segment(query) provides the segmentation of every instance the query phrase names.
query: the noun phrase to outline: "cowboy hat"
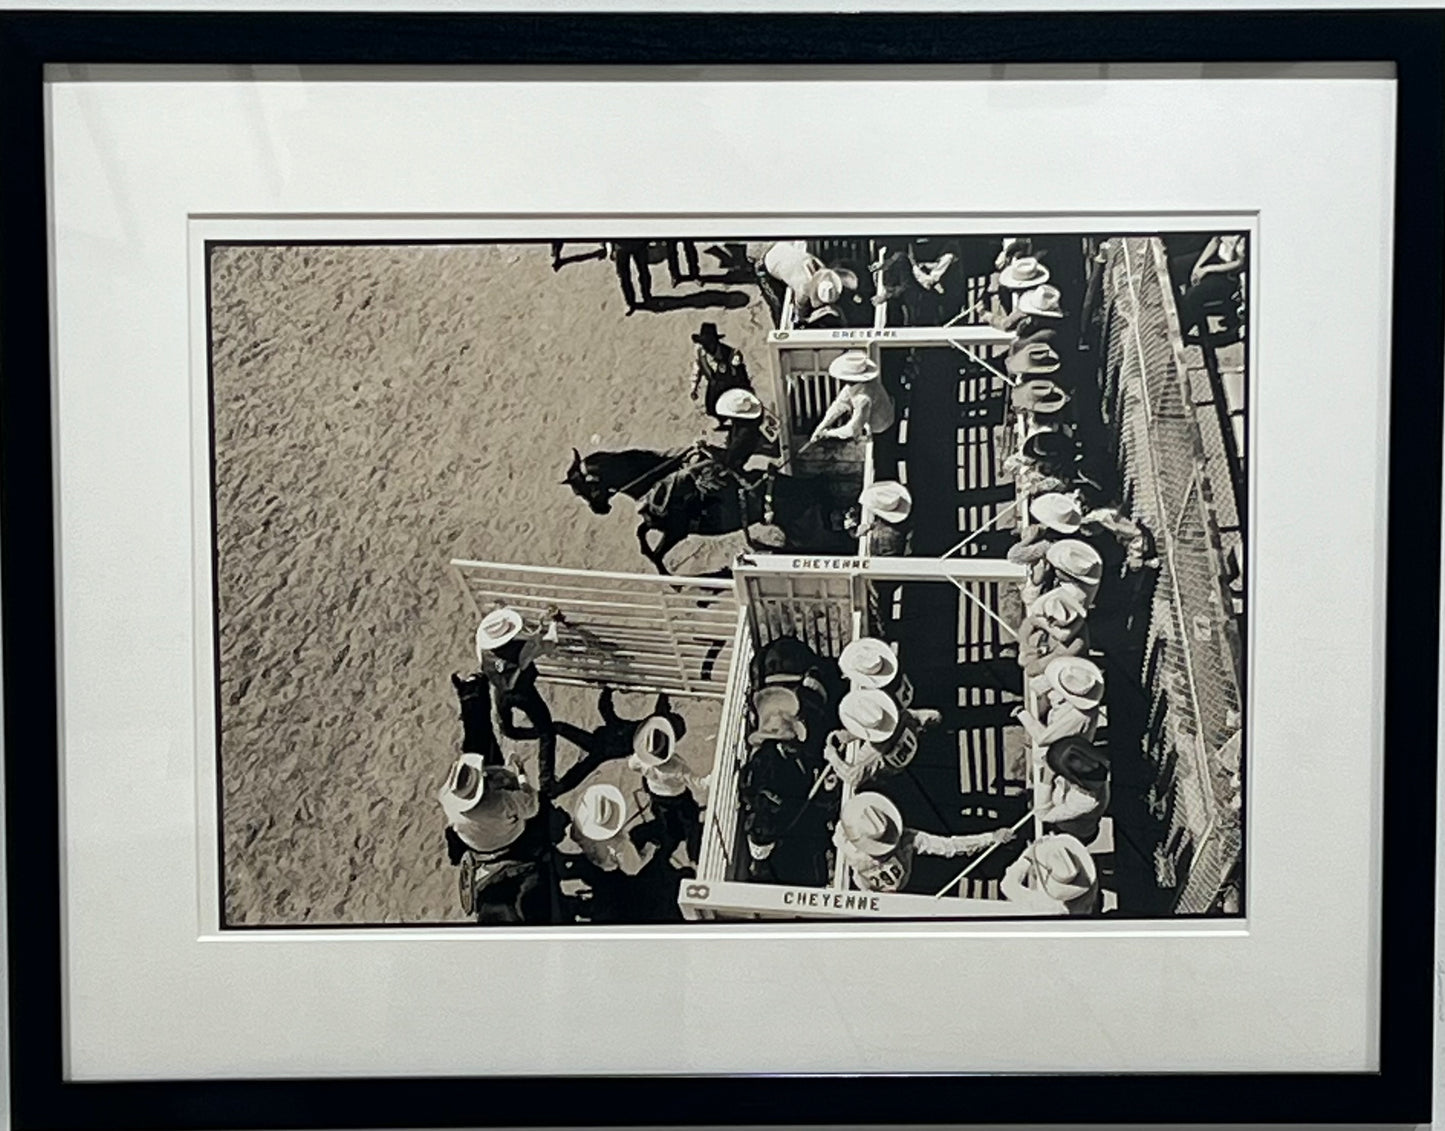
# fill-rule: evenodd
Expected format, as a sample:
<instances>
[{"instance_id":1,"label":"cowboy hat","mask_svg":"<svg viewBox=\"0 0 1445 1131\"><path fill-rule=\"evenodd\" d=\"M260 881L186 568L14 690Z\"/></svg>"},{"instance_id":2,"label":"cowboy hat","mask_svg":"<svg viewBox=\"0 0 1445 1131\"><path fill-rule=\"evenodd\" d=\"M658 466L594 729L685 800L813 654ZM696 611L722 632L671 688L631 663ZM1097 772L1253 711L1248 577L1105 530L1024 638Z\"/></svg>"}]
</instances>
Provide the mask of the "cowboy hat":
<instances>
[{"instance_id":1,"label":"cowboy hat","mask_svg":"<svg viewBox=\"0 0 1445 1131\"><path fill-rule=\"evenodd\" d=\"M1058 339L1058 332L1051 328L1045 328L1032 331L1026 335L1016 338L1010 346L1007 353L1012 354L1020 352L1032 344L1047 344L1051 345Z\"/></svg>"},{"instance_id":2,"label":"cowboy hat","mask_svg":"<svg viewBox=\"0 0 1445 1131\"><path fill-rule=\"evenodd\" d=\"M862 507L884 521L895 524L904 521L910 515L912 502L911 493L901 484L891 481L880 481L872 484L859 495L859 503Z\"/></svg>"},{"instance_id":3,"label":"cowboy hat","mask_svg":"<svg viewBox=\"0 0 1445 1131\"><path fill-rule=\"evenodd\" d=\"M888 741L897 731L901 718L898 706L886 692L875 688L858 688L848 692L839 703L838 711L840 723L851 734L870 743L882 743Z\"/></svg>"},{"instance_id":4,"label":"cowboy hat","mask_svg":"<svg viewBox=\"0 0 1445 1131\"><path fill-rule=\"evenodd\" d=\"M702 322L698 332L691 335L691 340L696 343L707 346L714 345L726 336L719 333L716 324L711 322Z\"/></svg>"},{"instance_id":5,"label":"cowboy hat","mask_svg":"<svg viewBox=\"0 0 1445 1131\"><path fill-rule=\"evenodd\" d=\"M744 420L760 419L764 411L761 401L749 390L738 388L733 388L725 391L720 395L716 403L716 413L720 416Z\"/></svg>"},{"instance_id":6,"label":"cowboy hat","mask_svg":"<svg viewBox=\"0 0 1445 1131\"><path fill-rule=\"evenodd\" d=\"M885 795L875 792L861 792L853 796L842 806L839 819L839 830L849 843L866 854L876 857L886 856L899 845L904 829L902 815L896 804Z\"/></svg>"},{"instance_id":7,"label":"cowboy hat","mask_svg":"<svg viewBox=\"0 0 1445 1131\"><path fill-rule=\"evenodd\" d=\"M864 350L850 350L841 354L830 363L828 370L830 376L843 382L858 383L870 381L878 377L880 373L880 366Z\"/></svg>"},{"instance_id":8,"label":"cowboy hat","mask_svg":"<svg viewBox=\"0 0 1445 1131\"><path fill-rule=\"evenodd\" d=\"M664 716L655 715L643 720L634 734L633 753L645 768L660 766L669 760L675 751L676 733L671 721Z\"/></svg>"},{"instance_id":9,"label":"cowboy hat","mask_svg":"<svg viewBox=\"0 0 1445 1131\"><path fill-rule=\"evenodd\" d=\"M846 290L856 290L858 283L857 275L850 270L842 269L824 268L812 274L805 286L806 295L812 304L833 305L839 301Z\"/></svg>"},{"instance_id":10,"label":"cowboy hat","mask_svg":"<svg viewBox=\"0 0 1445 1131\"><path fill-rule=\"evenodd\" d=\"M1070 395L1055 382L1042 378L1022 381L1011 390L1011 401L1015 410L1030 412L1036 415L1046 415L1058 412L1070 403Z\"/></svg>"},{"instance_id":11,"label":"cowboy hat","mask_svg":"<svg viewBox=\"0 0 1445 1131\"><path fill-rule=\"evenodd\" d=\"M586 788L573 813L579 835L594 841L606 841L619 834L627 819L627 806L623 793L616 785L609 783L599 783Z\"/></svg>"},{"instance_id":12,"label":"cowboy hat","mask_svg":"<svg viewBox=\"0 0 1445 1131\"><path fill-rule=\"evenodd\" d=\"M1030 850L1041 890L1059 902L1067 902L1087 894L1094 888L1097 873L1092 856L1082 842L1069 834L1049 834L1035 841Z\"/></svg>"},{"instance_id":13,"label":"cowboy hat","mask_svg":"<svg viewBox=\"0 0 1445 1131\"><path fill-rule=\"evenodd\" d=\"M485 764L481 755L474 753L463 753L453 764L445 785L437 796L449 819L454 820L475 808L481 801L485 791Z\"/></svg>"},{"instance_id":14,"label":"cowboy hat","mask_svg":"<svg viewBox=\"0 0 1445 1131\"><path fill-rule=\"evenodd\" d=\"M1016 309L1030 315L1054 318L1063 318L1061 306L1061 292L1053 285L1042 285L1020 294Z\"/></svg>"},{"instance_id":15,"label":"cowboy hat","mask_svg":"<svg viewBox=\"0 0 1445 1131\"><path fill-rule=\"evenodd\" d=\"M1037 287L1048 282L1051 273L1035 256L1023 256L1010 261L1000 272L999 283L1002 287L1013 290L1022 290Z\"/></svg>"},{"instance_id":16,"label":"cowboy hat","mask_svg":"<svg viewBox=\"0 0 1445 1131\"><path fill-rule=\"evenodd\" d=\"M1076 539L1061 539L1051 544L1046 552L1046 560L1059 573L1089 585L1097 585L1102 578L1103 570L1102 558L1096 550L1086 543Z\"/></svg>"},{"instance_id":17,"label":"cowboy hat","mask_svg":"<svg viewBox=\"0 0 1445 1131\"><path fill-rule=\"evenodd\" d=\"M1093 745L1081 737L1076 736L1063 739L1050 745L1045 754L1046 762L1056 774L1082 785L1095 785L1108 779L1110 759L1107 748Z\"/></svg>"},{"instance_id":18,"label":"cowboy hat","mask_svg":"<svg viewBox=\"0 0 1445 1131\"><path fill-rule=\"evenodd\" d=\"M502 607L488 613L479 624L476 634L476 649L480 661L483 652L501 647L510 641L520 633L523 627L522 615L510 607Z\"/></svg>"},{"instance_id":19,"label":"cowboy hat","mask_svg":"<svg viewBox=\"0 0 1445 1131\"><path fill-rule=\"evenodd\" d=\"M1029 512L1036 521L1052 530L1067 534L1074 534L1082 527L1082 512L1076 499L1070 495L1058 492L1050 492L1036 495L1029 504Z\"/></svg>"},{"instance_id":20,"label":"cowboy hat","mask_svg":"<svg viewBox=\"0 0 1445 1131\"><path fill-rule=\"evenodd\" d=\"M886 642L873 637L858 637L845 646L838 657L838 663L844 677L866 688L882 688L887 686L899 672L899 665L896 655Z\"/></svg>"},{"instance_id":21,"label":"cowboy hat","mask_svg":"<svg viewBox=\"0 0 1445 1131\"><path fill-rule=\"evenodd\" d=\"M1025 437L1021 445L1022 454L1031 459L1047 461L1061 460L1071 456L1079 457L1079 447L1072 435L1055 424L1033 428Z\"/></svg>"},{"instance_id":22,"label":"cowboy hat","mask_svg":"<svg viewBox=\"0 0 1445 1131\"><path fill-rule=\"evenodd\" d=\"M1042 617L1055 626L1061 629L1071 628L1087 616L1087 609L1083 601L1070 588L1056 587L1043 594L1030 608L1030 614Z\"/></svg>"},{"instance_id":23,"label":"cowboy hat","mask_svg":"<svg viewBox=\"0 0 1445 1131\"><path fill-rule=\"evenodd\" d=\"M1031 251L1031 239L1027 237L1015 237L1009 236L1002 238L1000 252L995 260L995 267L1001 270L1010 260L1021 252Z\"/></svg>"},{"instance_id":24,"label":"cowboy hat","mask_svg":"<svg viewBox=\"0 0 1445 1131\"><path fill-rule=\"evenodd\" d=\"M1009 354L1005 361L1006 371L1013 376L1028 374L1050 374L1058 371L1062 363L1057 352L1047 343L1035 343L1018 352Z\"/></svg>"},{"instance_id":25,"label":"cowboy hat","mask_svg":"<svg viewBox=\"0 0 1445 1131\"><path fill-rule=\"evenodd\" d=\"M753 703L758 719L757 727L747 736L747 744L755 746L765 741L804 742L807 736L807 726L798 715L802 707L795 691L788 687L778 686L767 686L754 693Z\"/></svg>"},{"instance_id":26,"label":"cowboy hat","mask_svg":"<svg viewBox=\"0 0 1445 1131\"><path fill-rule=\"evenodd\" d=\"M1045 668L1044 675L1051 688L1076 707L1087 710L1098 706L1104 698L1104 679L1102 671L1090 659L1074 656L1057 656Z\"/></svg>"}]
</instances>

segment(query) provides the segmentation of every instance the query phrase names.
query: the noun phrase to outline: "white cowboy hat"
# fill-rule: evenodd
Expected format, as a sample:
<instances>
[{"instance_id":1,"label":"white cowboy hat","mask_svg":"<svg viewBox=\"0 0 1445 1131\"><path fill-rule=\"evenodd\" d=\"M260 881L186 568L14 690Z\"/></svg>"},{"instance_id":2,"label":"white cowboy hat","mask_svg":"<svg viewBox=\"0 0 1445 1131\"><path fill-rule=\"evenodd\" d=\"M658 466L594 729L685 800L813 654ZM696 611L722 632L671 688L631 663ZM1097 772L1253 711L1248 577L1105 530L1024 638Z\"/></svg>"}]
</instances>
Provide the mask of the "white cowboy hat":
<instances>
[{"instance_id":1,"label":"white cowboy hat","mask_svg":"<svg viewBox=\"0 0 1445 1131\"><path fill-rule=\"evenodd\" d=\"M865 687L849 691L840 701L838 709L840 723L851 734L870 743L885 743L897 732L901 717L900 711L895 701L883 690Z\"/></svg>"},{"instance_id":2,"label":"white cowboy hat","mask_svg":"<svg viewBox=\"0 0 1445 1131\"><path fill-rule=\"evenodd\" d=\"M654 715L643 721L634 734L633 753L645 767L657 767L668 761L675 751L676 735L672 722L663 716Z\"/></svg>"},{"instance_id":3,"label":"white cowboy hat","mask_svg":"<svg viewBox=\"0 0 1445 1131\"><path fill-rule=\"evenodd\" d=\"M999 280L1000 287L1015 290L1023 290L1037 287L1048 282L1050 275L1048 268L1043 265L1038 258L1031 256L1023 256L1015 259L1001 270Z\"/></svg>"},{"instance_id":4,"label":"white cowboy hat","mask_svg":"<svg viewBox=\"0 0 1445 1131\"><path fill-rule=\"evenodd\" d=\"M1050 285L1042 285L1023 293L1018 300L1017 309L1031 315L1053 318L1063 318L1061 306L1061 293L1057 288Z\"/></svg>"},{"instance_id":5,"label":"white cowboy hat","mask_svg":"<svg viewBox=\"0 0 1445 1131\"><path fill-rule=\"evenodd\" d=\"M761 401L750 391L739 388L727 389L720 395L716 403L716 411L718 415L732 418L748 420L761 418L764 411Z\"/></svg>"},{"instance_id":6,"label":"white cowboy hat","mask_svg":"<svg viewBox=\"0 0 1445 1131\"><path fill-rule=\"evenodd\" d=\"M1068 588L1056 587L1043 594L1030 609L1031 613L1043 617L1059 628L1069 628L1085 618L1088 610L1078 595Z\"/></svg>"},{"instance_id":7,"label":"white cowboy hat","mask_svg":"<svg viewBox=\"0 0 1445 1131\"><path fill-rule=\"evenodd\" d=\"M1104 679L1102 671L1090 659L1074 656L1058 656L1049 662L1045 668L1044 675L1050 686L1074 706L1087 710L1098 706L1104 698Z\"/></svg>"},{"instance_id":8,"label":"white cowboy hat","mask_svg":"<svg viewBox=\"0 0 1445 1131\"><path fill-rule=\"evenodd\" d=\"M598 783L587 788L578 802L573 815L580 835L594 841L606 841L619 834L627 819L627 806L623 793L616 785L609 783Z\"/></svg>"},{"instance_id":9,"label":"white cowboy hat","mask_svg":"<svg viewBox=\"0 0 1445 1131\"><path fill-rule=\"evenodd\" d=\"M1052 530L1067 534L1073 534L1079 531L1082 525L1082 511L1077 501L1073 496L1060 492L1048 492L1036 496L1030 501L1029 508L1030 514L1036 521Z\"/></svg>"},{"instance_id":10,"label":"white cowboy hat","mask_svg":"<svg viewBox=\"0 0 1445 1131\"><path fill-rule=\"evenodd\" d=\"M901 812L893 801L885 795L874 792L863 792L854 795L842 806L839 819L839 830L849 843L868 855L876 857L885 856L894 850L901 841L904 828Z\"/></svg>"},{"instance_id":11,"label":"white cowboy hat","mask_svg":"<svg viewBox=\"0 0 1445 1131\"><path fill-rule=\"evenodd\" d=\"M879 376L880 366L864 350L850 350L841 354L830 363L828 371L830 376L843 382L858 383L870 381Z\"/></svg>"},{"instance_id":12,"label":"white cowboy hat","mask_svg":"<svg viewBox=\"0 0 1445 1131\"><path fill-rule=\"evenodd\" d=\"M855 290L859 284L856 274L850 270L840 269L824 268L812 274L806 285L806 293L811 302L817 304L832 305L838 302L846 290Z\"/></svg>"},{"instance_id":13,"label":"white cowboy hat","mask_svg":"<svg viewBox=\"0 0 1445 1131\"><path fill-rule=\"evenodd\" d=\"M1057 572L1087 585L1096 586L1101 581L1103 573L1103 561L1098 552L1085 542L1075 539L1062 539L1051 543L1046 552L1046 560Z\"/></svg>"},{"instance_id":14,"label":"white cowboy hat","mask_svg":"<svg viewBox=\"0 0 1445 1131\"><path fill-rule=\"evenodd\" d=\"M905 520L911 512L912 501L910 492L901 484L891 481L879 481L871 485L860 494L859 502L862 507L884 521L895 524Z\"/></svg>"},{"instance_id":15,"label":"white cowboy hat","mask_svg":"<svg viewBox=\"0 0 1445 1131\"><path fill-rule=\"evenodd\" d=\"M479 661L482 660L482 653L503 646L517 636L524 626L522 616L514 609L505 606L488 613L479 624L476 634L476 648Z\"/></svg>"},{"instance_id":16,"label":"white cowboy hat","mask_svg":"<svg viewBox=\"0 0 1445 1131\"><path fill-rule=\"evenodd\" d=\"M1041 890L1054 899L1064 902L1083 896L1094 889L1097 872L1092 856L1082 842L1069 834L1050 834L1042 837L1033 844L1030 850Z\"/></svg>"},{"instance_id":17,"label":"white cowboy hat","mask_svg":"<svg viewBox=\"0 0 1445 1131\"><path fill-rule=\"evenodd\" d=\"M485 791L485 765L481 754L463 753L453 764L445 785L437 796L449 820L455 820L476 807L481 801Z\"/></svg>"},{"instance_id":18,"label":"white cowboy hat","mask_svg":"<svg viewBox=\"0 0 1445 1131\"><path fill-rule=\"evenodd\" d=\"M838 655L838 663L843 675L848 679L866 688L884 688L891 682L900 670L896 655L886 642L873 637L859 637L850 642Z\"/></svg>"}]
</instances>

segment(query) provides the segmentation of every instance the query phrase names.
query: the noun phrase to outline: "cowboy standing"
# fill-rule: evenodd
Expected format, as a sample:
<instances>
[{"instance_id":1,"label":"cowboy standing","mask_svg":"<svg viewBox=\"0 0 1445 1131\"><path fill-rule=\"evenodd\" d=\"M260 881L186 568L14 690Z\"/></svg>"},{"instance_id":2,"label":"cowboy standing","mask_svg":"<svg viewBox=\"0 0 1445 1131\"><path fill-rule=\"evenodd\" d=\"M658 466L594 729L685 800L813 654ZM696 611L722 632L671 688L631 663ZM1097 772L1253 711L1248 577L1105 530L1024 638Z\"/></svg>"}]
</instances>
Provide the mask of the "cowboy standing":
<instances>
[{"instance_id":1,"label":"cowboy standing","mask_svg":"<svg viewBox=\"0 0 1445 1131\"><path fill-rule=\"evenodd\" d=\"M640 307L649 306L653 300L651 285L651 270L649 256L650 244L644 240L614 241L610 246L610 254L616 270L620 287L627 307L626 314L630 315ZM635 270L642 298L641 305L637 301L637 295L634 289L632 276Z\"/></svg>"},{"instance_id":2,"label":"cowboy standing","mask_svg":"<svg viewBox=\"0 0 1445 1131\"><path fill-rule=\"evenodd\" d=\"M687 845L689 859L696 863L700 855L702 827L701 807L691 791L695 789L706 795L711 776L699 777L694 775L675 753L679 737L668 717L652 716L639 727L634 737L634 748L628 766L641 774L654 818L634 831L633 842L655 839L664 855L670 856L679 844Z\"/></svg>"},{"instance_id":3,"label":"cowboy standing","mask_svg":"<svg viewBox=\"0 0 1445 1131\"><path fill-rule=\"evenodd\" d=\"M448 822L446 830L449 857L455 865L468 850L493 858L519 843L525 832L536 833L540 827L545 838L545 822L537 822L542 809L540 798L519 767L486 764L480 754L463 753L455 762L438 797Z\"/></svg>"},{"instance_id":4,"label":"cowboy standing","mask_svg":"<svg viewBox=\"0 0 1445 1131\"><path fill-rule=\"evenodd\" d=\"M1107 750L1079 738L1068 738L1050 745L1044 753L1042 771L1034 789L1034 812L1036 817L1055 831L1076 837L1081 843L1088 844L1098 836L1101 821L1110 801L1109 755Z\"/></svg>"},{"instance_id":5,"label":"cowboy standing","mask_svg":"<svg viewBox=\"0 0 1445 1131\"><path fill-rule=\"evenodd\" d=\"M880 366L863 350L850 350L839 355L829 366L828 374L840 383L839 392L814 430L808 443L814 444L824 440L860 440L886 433L896 425L896 410L893 400L882 384Z\"/></svg>"},{"instance_id":6,"label":"cowboy standing","mask_svg":"<svg viewBox=\"0 0 1445 1131\"><path fill-rule=\"evenodd\" d=\"M1034 913L1053 915L1091 915L1098 906L1098 888L1097 871L1090 853L1077 838L1064 834L1049 834L1032 844L1005 870L1000 887L1005 898Z\"/></svg>"},{"instance_id":7,"label":"cowboy standing","mask_svg":"<svg viewBox=\"0 0 1445 1131\"><path fill-rule=\"evenodd\" d=\"M597 706L603 724L589 732L564 721L554 722L556 733L584 751L584 756L559 779L556 792L560 796L573 790L603 763L632 756L634 748L634 738L639 728L655 716L668 719L680 738L686 731L686 720L675 711L666 693L658 693L651 713L643 718L632 720L622 718L617 713L612 688L604 688L599 694Z\"/></svg>"},{"instance_id":8,"label":"cowboy standing","mask_svg":"<svg viewBox=\"0 0 1445 1131\"><path fill-rule=\"evenodd\" d=\"M554 725L549 708L536 688L538 674L535 662L558 644L558 626L565 621L556 610L550 610L533 632L524 632L523 617L515 610L503 605L488 613L479 624L476 635L476 651L479 667L491 686L502 733L513 740L525 740L553 735ZM531 722L531 730L515 727L513 710L520 710Z\"/></svg>"},{"instance_id":9,"label":"cowboy standing","mask_svg":"<svg viewBox=\"0 0 1445 1131\"><path fill-rule=\"evenodd\" d=\"M714 322L704 322L690 338L696 345L690 391L690 396L695 402L702 391L705 413L715 416L719 397L729 389L753 390L741 351L726 345Z\"/></svg>"},{"instance_id":10,"label":"cowboy standing","mask_svg":"<svg viewBox=\"0 0 1445 1131\"><path fill-rule=\"evenodd\" d=\"M834 843L859 887L869 891L898 892L907 885L916 855L947 857L976 854L996 844L1006 843L1014 837L1011 829L1003 828L980 834L941 836L904 827L900 810L890 798L874 791L855 794L843 807L834 836Z\"/></svg>"}]
</instances>

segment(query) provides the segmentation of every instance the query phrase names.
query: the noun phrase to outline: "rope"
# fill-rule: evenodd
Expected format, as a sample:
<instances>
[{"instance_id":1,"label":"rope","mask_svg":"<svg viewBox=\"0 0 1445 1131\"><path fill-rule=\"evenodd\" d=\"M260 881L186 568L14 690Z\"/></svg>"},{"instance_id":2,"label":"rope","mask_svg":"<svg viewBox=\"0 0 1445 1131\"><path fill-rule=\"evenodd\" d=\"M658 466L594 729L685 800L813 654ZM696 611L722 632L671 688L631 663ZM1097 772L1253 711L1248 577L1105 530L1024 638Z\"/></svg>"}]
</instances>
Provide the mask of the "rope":
<instances>
[{"instance_id":1,"label":"rope","mask_svg":"<svg viewBox=\"0 0 1445 1131\"><path fill-rule=\"evenodd\" d=\"M1004 842L997 841L990 845L956 876L935 894L933 898L937 899L942 897L953 887L960 884L975 868ZM1016 832L1022 825L1033 817L1035 811L1031 809L1010 827L1010 832Z\"/></svg>"}]
</instances>

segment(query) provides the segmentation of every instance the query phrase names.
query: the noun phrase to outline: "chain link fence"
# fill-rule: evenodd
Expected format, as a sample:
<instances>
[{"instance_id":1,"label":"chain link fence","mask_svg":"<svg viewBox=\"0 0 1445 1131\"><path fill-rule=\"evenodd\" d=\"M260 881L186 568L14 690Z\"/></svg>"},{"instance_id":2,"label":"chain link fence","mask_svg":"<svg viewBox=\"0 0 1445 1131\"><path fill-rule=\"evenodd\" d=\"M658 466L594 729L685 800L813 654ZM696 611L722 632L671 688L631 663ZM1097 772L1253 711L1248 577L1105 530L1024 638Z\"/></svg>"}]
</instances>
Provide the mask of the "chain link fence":
<instances>
[{"instance_id":1,"label":"chain link fence","mask_svg":"<svg viewBox=\"0 0 1445 1131\"><path fill-rule=\"evenodd\" d=\"M1154 531L1159 571L1136 628L1138 673L1144 708L1138 721L1146 764L1142 781L1147 816L1158 829L1150 848L1158 888L1172 893L1177 914L1209 914L1241 908L1242 807L1241 768L1243 646L1221 528L1237 539L1235 486L1205 447L1205 408L1192 387L1163 249L1159 239L1110 239L1102 247L1101 349L1105 415L1117 437L1118 484L1128 508Z\"/></svg>"}]
</instances>

